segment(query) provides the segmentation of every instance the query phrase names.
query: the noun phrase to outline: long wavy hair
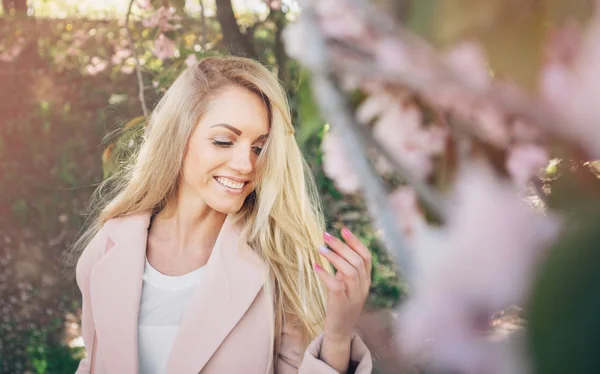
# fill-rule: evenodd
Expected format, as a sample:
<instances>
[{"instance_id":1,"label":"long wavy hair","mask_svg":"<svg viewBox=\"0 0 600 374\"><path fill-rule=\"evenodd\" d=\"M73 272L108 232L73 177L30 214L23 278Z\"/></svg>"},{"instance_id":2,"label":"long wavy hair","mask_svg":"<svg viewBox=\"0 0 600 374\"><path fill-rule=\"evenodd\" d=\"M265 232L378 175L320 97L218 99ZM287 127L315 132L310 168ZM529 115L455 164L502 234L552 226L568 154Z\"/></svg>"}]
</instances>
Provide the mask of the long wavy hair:
<instances>
[{"instance_id":1,"label":"long wavy hair","mask_svg":"<svg viewBox=\"0 0 600 374\"><path fill-rule=\"evenodd\" d=\"M248 242L268 266L271 278L266 290L272 295L274 328L271 332L274 352L278 352L284 323L292 324L301 335L304 346L321 332L324 324L326 292L312 267L315 262L328 269L317 249L323 242L324 221L314 180L295 140L290 111L285 92L275 75L259 63L250 59L237 57L209 57L194 66L185 69L166 92L149 117L143 142L129 164L116 174L102 183L95 192L90 203L91 221L71 251L71 258L76 258L108 219L150 211L157 212L172 204L177 195L184 156L189 138L201 117L207 112L210 102L225 88L232 85L245 88L259 95L264 101L270 116L270 129L268 141L257 163L257 188L248 197L237 215L245 224L244 234Z\"/></svg>"}]
</instances>

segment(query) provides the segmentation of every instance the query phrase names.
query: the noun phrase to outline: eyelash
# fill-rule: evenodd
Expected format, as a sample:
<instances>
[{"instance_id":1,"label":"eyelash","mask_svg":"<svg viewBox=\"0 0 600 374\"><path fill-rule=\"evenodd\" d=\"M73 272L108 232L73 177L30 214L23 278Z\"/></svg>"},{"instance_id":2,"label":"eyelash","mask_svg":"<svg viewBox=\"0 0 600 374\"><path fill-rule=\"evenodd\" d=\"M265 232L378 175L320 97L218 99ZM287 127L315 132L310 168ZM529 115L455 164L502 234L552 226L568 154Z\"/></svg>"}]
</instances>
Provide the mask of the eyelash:
<instances>
[{"instance_id":1,"label":"eyelash","mask_svg":"<svg viewBox=\"0 0 600 374\"><path fill-rule=\"evenodd\" d=\"M217 146L223 148L227 148L233 145L233 143L231 142L226 142L215 140L213 140L212 143ZM263 148L259 147L252 147L253 151L258 155L262 152Z\"/></svg>"}]
</instances>

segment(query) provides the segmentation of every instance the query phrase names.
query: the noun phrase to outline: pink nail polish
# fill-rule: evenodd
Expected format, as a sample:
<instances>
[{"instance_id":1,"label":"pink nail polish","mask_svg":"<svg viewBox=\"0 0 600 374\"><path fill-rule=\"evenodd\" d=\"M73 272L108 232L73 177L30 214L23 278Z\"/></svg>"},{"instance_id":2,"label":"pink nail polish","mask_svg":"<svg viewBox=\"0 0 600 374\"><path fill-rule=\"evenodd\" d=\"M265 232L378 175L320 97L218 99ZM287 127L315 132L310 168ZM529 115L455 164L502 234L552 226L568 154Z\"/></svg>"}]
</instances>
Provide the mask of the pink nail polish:
<instances>
[{"instance_id":1,"label":"pink nail polish","mask_svg":"<svg viewBox=\"0 0 600 374\"><path fill-rule=\"evenodd\" d=\"M350 230L346 227L344 226L341 231L342 235L345 237L349 237L351 234Z\"/></svg>"},{"instance_id":2,"label":"pink nail polish","mask_svg":"<svg viewBox=\"0 0 600 374\"><path fill-rule=\"evenodd\" d=\"M315 271L316 270L323 270L323 268L318 264L314 264Z\"/></svg>"},{"instance_id":3,"label":"pink nail polish","mask_svg":"<svg viewBox=\"0 0 600 374\"><path fill-rule=\"evenodd\" d=\"M330 234L326 232L324 232L323 237L325 242L329 242L335 238Z\"/></svg>"}]
</instances>

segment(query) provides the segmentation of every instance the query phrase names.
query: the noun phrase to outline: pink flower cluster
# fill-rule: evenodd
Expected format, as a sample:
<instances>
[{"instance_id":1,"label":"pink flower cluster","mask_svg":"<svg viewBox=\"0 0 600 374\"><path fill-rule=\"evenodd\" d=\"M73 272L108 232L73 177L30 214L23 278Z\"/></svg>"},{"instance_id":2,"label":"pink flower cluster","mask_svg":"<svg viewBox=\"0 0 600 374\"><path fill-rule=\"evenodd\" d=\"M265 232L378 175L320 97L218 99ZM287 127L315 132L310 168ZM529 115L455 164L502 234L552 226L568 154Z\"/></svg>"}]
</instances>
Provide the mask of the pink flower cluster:
<instances>
[{"instance_id":1,"label":"pink flower cluster","mask_svg":"<svg viewBox=\"0 0 600 374\"><path fill-rule=\"evenodd\" d=\"M173 24L173 22L180 21L181 17L175 14L175 8L167 8L163 6L159 8L147 19L143 20L143 26L152 28L157 27L161 31L155 41L154 53L157 58L163 60L175 57L177 48L176 47L175 41L168 37L165 33L178 29L182 26Z\"/></svg>"},{"instance_id":2,"label":"pink flower cluster","mask_svg":"<svg viewBox=\"0 0 600 374\"><path fill-rule=\"evenodd\" d=\"M600 117L600 107L596 101L600 94L600 12L596 12L584 36L577 25L571 24L556 32L549 45L546 56L546 63L542 71L540 81L540 93L550 107L563 119L555 130L571 137L584 146L593 157L600 157L600 133L597 122Z\"/></svg>"}]
</instances>

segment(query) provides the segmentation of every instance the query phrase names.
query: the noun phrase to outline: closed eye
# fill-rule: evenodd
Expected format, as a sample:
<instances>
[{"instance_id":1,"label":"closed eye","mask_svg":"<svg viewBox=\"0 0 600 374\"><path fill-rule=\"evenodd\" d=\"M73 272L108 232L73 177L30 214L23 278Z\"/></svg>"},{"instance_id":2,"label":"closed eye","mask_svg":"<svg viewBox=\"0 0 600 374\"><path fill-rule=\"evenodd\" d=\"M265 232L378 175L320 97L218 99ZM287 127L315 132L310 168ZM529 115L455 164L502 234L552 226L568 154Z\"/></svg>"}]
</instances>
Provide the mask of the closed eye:
<instances>
[{"instance_id":1,"label":"closed eye","mask_svg":"<svg viewBox=\"0 0 600 374\"><path fill-rule=\"evenodd\" d=\"M227 148L225 147L229 147L234 144L231 142L225 141L213 140L212 143L217 146L220 147Z\"/></svg>"}]
</instances>

